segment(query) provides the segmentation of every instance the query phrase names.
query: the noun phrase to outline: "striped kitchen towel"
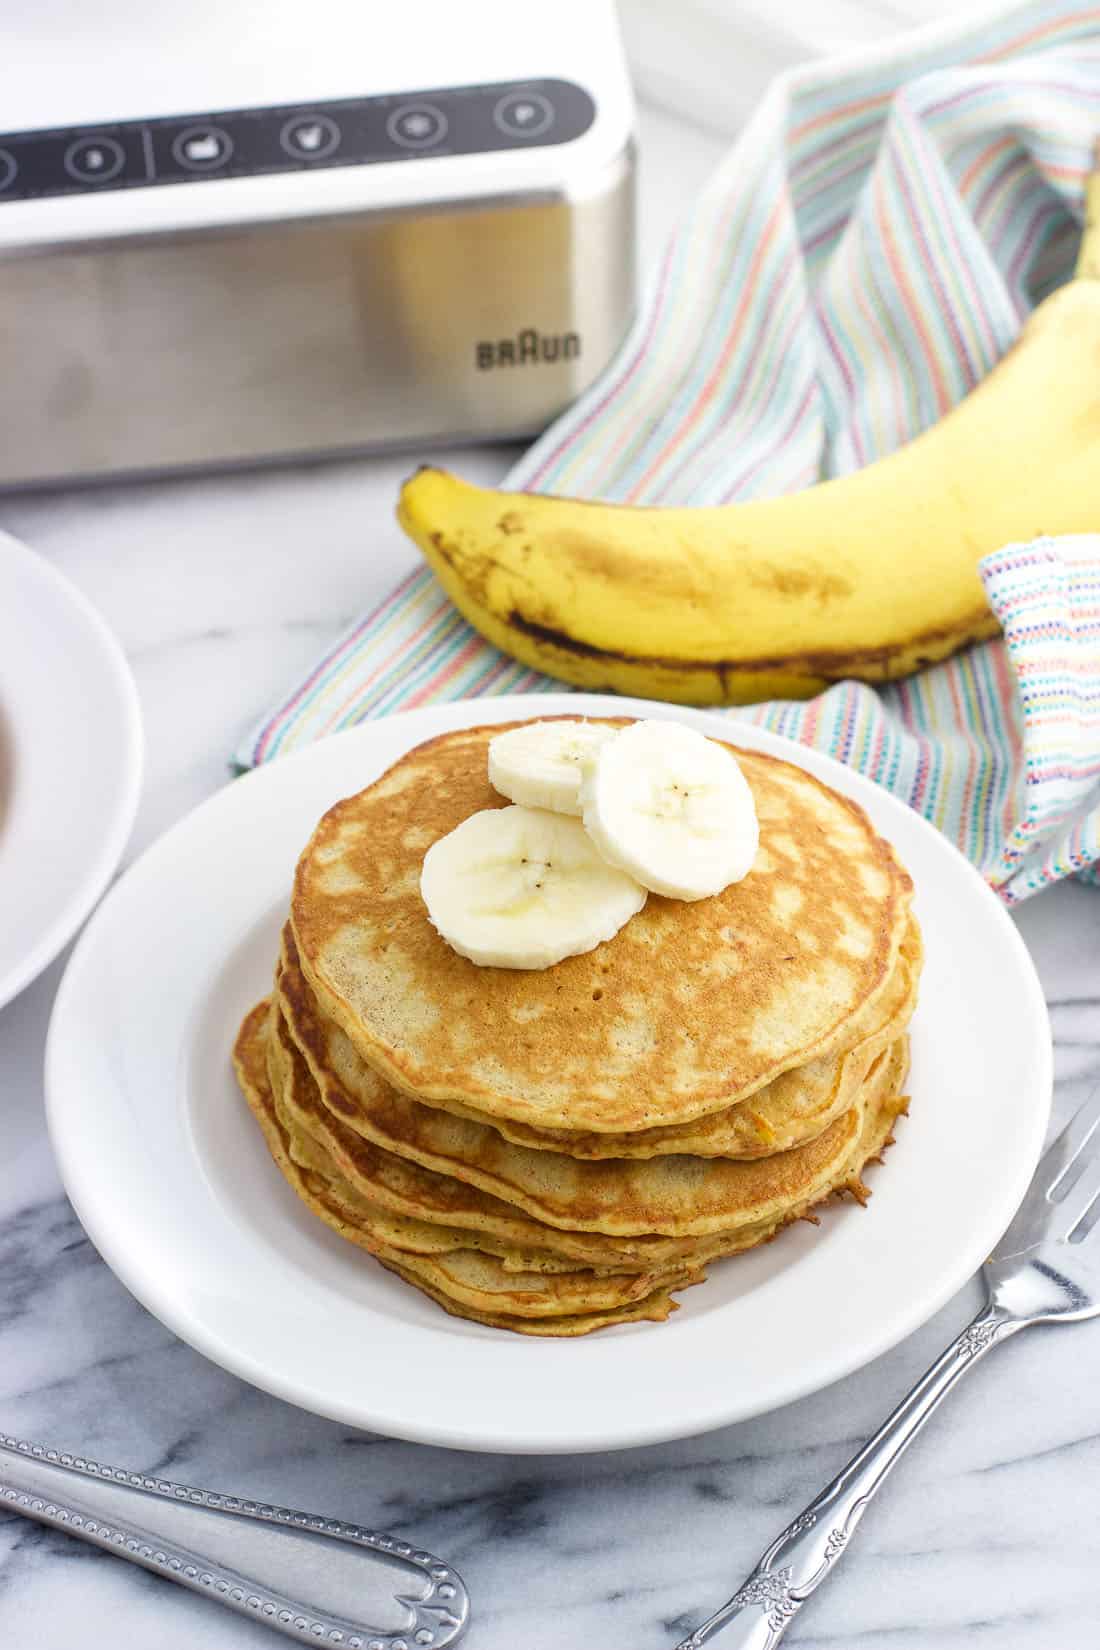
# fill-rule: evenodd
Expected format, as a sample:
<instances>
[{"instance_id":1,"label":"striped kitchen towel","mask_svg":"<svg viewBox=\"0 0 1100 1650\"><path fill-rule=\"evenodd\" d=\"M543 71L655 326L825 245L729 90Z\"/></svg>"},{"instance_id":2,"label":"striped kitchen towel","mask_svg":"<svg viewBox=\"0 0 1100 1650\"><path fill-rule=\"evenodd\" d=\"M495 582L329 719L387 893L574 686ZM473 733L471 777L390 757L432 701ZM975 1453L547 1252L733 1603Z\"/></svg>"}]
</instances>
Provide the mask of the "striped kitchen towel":
<instances>
[{"instance_id":1,"label":"striped kitchen towel","mask_svg":"<svg viewBox=\"0 0 1100 1650\"><path fill-rule=\"evenodd\" d=\"M1030 0L959 28L925 31L906 46L783 74L671 241L632 331L602 379L539 440L508 477L506 486L639 503L708 504L793 490L866 464L919 433L967 393L1011 345L1032 306L1070 273L1079 235L1083 179L1100 126L1100 6ZM982 563L982 578L1006 636L887 688L842 682L808 703L771 703L731 712L839 757L894 791L947 833L1010 903L1070 873L1100 880L1100 536L1012 545ZM417 571L346 633L290 695L252 730L237 756L248 767L368 718L444 700L561 688L491 648L465 624L427 571Z\"/></svg>"}]
</instances>

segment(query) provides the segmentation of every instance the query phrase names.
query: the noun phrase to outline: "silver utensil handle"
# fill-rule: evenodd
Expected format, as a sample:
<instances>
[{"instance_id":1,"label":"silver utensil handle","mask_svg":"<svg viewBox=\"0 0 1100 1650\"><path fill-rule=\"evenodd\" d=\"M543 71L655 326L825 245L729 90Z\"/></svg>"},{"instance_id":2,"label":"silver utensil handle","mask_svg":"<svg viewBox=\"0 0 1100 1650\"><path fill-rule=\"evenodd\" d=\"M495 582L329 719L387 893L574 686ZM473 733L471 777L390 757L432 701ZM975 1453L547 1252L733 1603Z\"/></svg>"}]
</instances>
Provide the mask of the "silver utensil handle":
<instances>
[{"instance_id":1,"label":"silver utensil handle","mask_svg":"<svg viewBox=\"0 0 1100 1650\"><path fill-rule=\"evenodd\" d=\"M469 1604L465 1586L451 1566L401 1540L348 1523L192 1487L106 1465L0 1434L0 1510L11 1510L80 1537L272 1627L298 1642L350 1650L442 1650L456 1641L467 1623Z\"/></svg>"},{"instance_id":2,"label":"silver utensil handle","mask_svg":"<svg viewBox=\"0 0 1100 1650\"><path fill-rule=\"evenodd\" d=\"M1026 1325L991 1306L982 1310L911 1390L867 1444L776 1539L732 1598L677 1646L677 1650L696 1650L721 1634L721 1650L774 1650L801 1606L834 1569L876 1491L954 1383L997 1343Z\"/></svg>"}]
</instances>

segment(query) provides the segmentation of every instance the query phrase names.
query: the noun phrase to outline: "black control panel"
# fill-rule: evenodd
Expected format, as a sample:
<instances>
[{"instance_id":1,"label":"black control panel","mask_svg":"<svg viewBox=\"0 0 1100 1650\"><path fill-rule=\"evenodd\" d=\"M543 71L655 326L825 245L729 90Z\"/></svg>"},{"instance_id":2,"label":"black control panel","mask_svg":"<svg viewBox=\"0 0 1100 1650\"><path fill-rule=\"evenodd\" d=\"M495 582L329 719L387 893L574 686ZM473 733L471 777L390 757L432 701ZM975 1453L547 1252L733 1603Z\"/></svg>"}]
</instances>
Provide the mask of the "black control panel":
<instances>
[{"instance_id":1,"label":"black control panel","mask_svg":"<svg viewBox=\"0 0 1100 1650\"><path fill-rule=\"evenodd\" d=\"M559 80L535 80L266 108L192 114L175 117L0 135L0 202L54 196L435 157L483 153L565 143L585 133L595 118L595 106L589 94L576 84Z\"/></svg>"}]
</instances>

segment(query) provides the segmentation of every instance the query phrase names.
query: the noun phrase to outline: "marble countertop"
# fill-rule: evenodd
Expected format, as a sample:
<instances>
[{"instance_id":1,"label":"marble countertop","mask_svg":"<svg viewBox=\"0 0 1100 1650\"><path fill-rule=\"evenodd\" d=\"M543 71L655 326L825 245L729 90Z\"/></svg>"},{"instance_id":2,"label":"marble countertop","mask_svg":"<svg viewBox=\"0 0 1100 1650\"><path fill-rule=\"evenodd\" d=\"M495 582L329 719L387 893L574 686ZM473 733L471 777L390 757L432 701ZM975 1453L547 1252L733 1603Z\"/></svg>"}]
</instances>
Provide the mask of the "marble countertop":
<instances>
[{"instance_id":1,"label":"marble countertop","mask_svg":"<svg viewBox=\"0 0 1100 1650\"><path fill-rule=\"evenodd\" d=\"M90 1247L62 1193L44 1130L41 1081L42 1039L64 958L0 1015L0 1416L6 1431L197 1484L325 1512L402 1533L455 1561L476 1600L470 1650L565 1650L582 1644L665 1650L730 1592L765 1544L835 1470L976 1306L975 1285L910 1340L842 1384L770 1416L691 1441L604 1456L512 1459L440 1451L353 1433L252 1390L182 1344L132 1300ZM242 730L344 624L413 561L391 521L391 502L407 456L358 462L0 499L0 525L38 549L90 596L120 636L138 681L149 743L144 797L128 858L228 778L228 755ZM1023 1337L954 1396L870 1513L844 1571L801 1617L791 1641L801 1646L914 1646L918 1650L1077 1650L1100 1635L1100 1395L1100 1327ZM632 0L625 16L641 94L642 255L650 256L678 204L703 178L769 73L798 54L890 30L939 8L928 0L857 0L784 8L782 27L762 0L737 8L747 46L727 89L715 73L712 31L721 0L692 0L676 10ZM265 1630L77 1542L0 1513L0 1645L11 1650L64 1650L116 1641L161 1650L247 1650L281 1642ZM1024 907L1016 919L1041 973L1054 1023L1059 1117L1100 1080L1100 892L1064 884ZM493 480L512 456L502 447L460 454L467 474ZM685 115L684 87L700 89Z\"/></svg>"}]
</instances>

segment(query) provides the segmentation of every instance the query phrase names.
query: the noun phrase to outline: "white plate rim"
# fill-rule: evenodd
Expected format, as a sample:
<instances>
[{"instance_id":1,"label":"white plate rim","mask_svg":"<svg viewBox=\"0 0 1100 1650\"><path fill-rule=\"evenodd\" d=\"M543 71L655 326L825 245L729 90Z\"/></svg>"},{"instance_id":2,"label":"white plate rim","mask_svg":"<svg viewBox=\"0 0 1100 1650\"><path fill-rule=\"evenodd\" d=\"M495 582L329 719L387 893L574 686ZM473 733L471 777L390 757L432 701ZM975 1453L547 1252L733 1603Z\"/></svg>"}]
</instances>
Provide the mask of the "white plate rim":
<instances>
[{"instance_id":1,"label":"white plate rim","mask_svg":"<svg viewBox=\"0 0 1100 1650\"><path fill-rule=\"evenodd\" d=\"M77 638L84 649L83 669L98 672L98 688L113 698L115 715L109 725L101 721L90 730L73 715L64 724L73 741L91 739L101 752L109 741L114 745L115 783L99 816L81 817L73 839L83 859L78 884L57 904L44 924L0 975L0 1008L12 1000L48 967L88 916L117 868L130 836L140 799L144 762L144 738L138 690L121 646L100 613L76 587L39 554L10 535L0 531L0 586L11 577L30 588L33 600L46 606L60 637ZM2 709L9 732L18 745L34 719L40 683L11 677L5 684ZM73 745L53 745L48 753L55 777L43 785L36 773L29 798L24 792L19 802L32 816L46 804L56 785L57 769L66 763Z\"/></svg>"},{"instance_id":2,"label":"white plate rim","mask_svg":"<svg viewBox=\"0 0 1100 1650\"><path fill-rule=\"evenodd\" d=\"M564 692L455 702L402 713L344 732L244 776L210 798L170 829L127 871L80 938L58 993L47 1041L46 1070L47 1121L66 1191L96 1248L133 1295L177 1335L218 1364L263 1390L333 1420L391 1436L445 1447L516 1454L581 1453L646 1445L699 1434L773 1410L830 1385L880 1356L922 1325L970 1280L1007 1225L1031 1179L1046 1132L1052 1087L1052 1052L1046 1003L1028 951L1004 907L970 864L946 838L884 789L837 761L749 723L707 711L615 697ZM465 1424L461 1419L420 1417L311 1390L210 1333L205 1324L165 1295L111 1220L112 1189L99 1185L70 1145L70 1123L82 1099L66 1076L62 1044L88 970L94 970L100 932L109 921L114 901L137 879L151 876L198 819L224 806L227 795L287 784L298 765L313 761L325 750L351 754L382 727L408 729L407 747L446 729L527 714L651 715L681 718L729 740L777 753L825 777L840 790L907 822L954 865L1010 956L1034 1034L1036 1066L1026 1133L1017 1138L1014 1166L982 1220L973 1224L953 1266L947 1267L912 1308L863 1333L858 1342L776 1384L765 1401L738 1402L735 1395L708 1408L610 1428L493 1429Z\"/></svg>"}]
</instances>

